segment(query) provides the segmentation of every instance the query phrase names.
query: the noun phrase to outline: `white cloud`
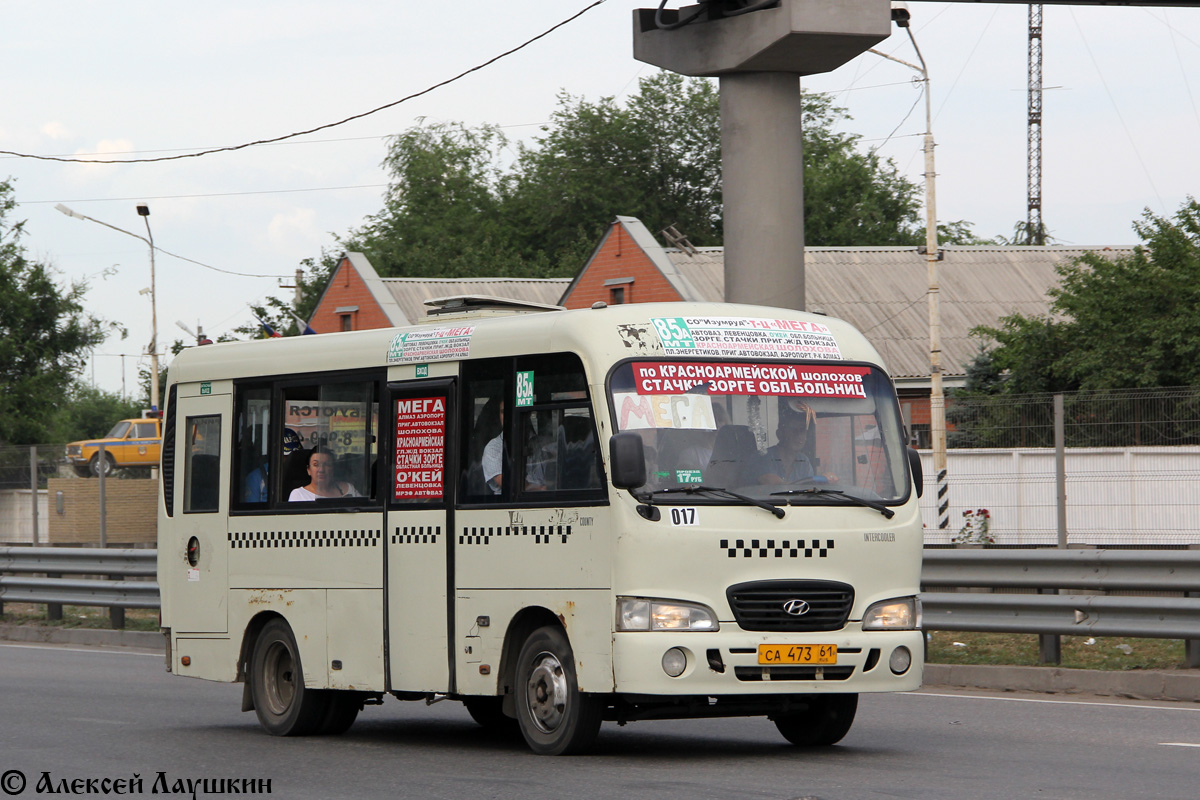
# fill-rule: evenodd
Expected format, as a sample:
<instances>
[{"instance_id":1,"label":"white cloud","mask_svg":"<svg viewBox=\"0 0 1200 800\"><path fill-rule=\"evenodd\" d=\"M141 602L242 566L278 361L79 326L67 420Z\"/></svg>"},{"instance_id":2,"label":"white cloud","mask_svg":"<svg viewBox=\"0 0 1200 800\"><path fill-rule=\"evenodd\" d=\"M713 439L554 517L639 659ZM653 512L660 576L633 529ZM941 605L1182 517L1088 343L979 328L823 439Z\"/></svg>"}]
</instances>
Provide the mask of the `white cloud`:
<instances>
[{"instance_id":1,"label":"white cloud","mask_svg":"<svg viewBox=\"0 0 1200 800\"><path fill-rule=\"evenodd\" d=\"M310 255L319 248L323 234L318 222L318 215L315 210L308 208L295 208L283 213L278 213L273 216L267 228L267 239L272 249L279 253L294 255L297 259Z\"/></svg>"},{"instance_id":2,"label":"white cloud","mask_svg":"<svg viewBox=\"0 0 1200 800\"><path fill-rule=\"evenodd\" d=\"M108 155L120 159L133 157L130 152L134 150L134 144L128 139L105 139L98 142L95 146L79 148L74 152L76 157L87 159L105 159ZM110 164L82 163L72 165L70 173L75 182L82 183L99 178L111 176L121 165Z\"/></svg>"},{"instance_id":3,"label":"white cloud","mask_svg":"<svg viewBox=\"0 0 1200 800\"><path fill-rule=\"evenodd\" d=\"M54 120L43 125L41 129L42 134L54 140L58 140L70 138L71 132L61 123Z\"/></svg>"}]
</instances>

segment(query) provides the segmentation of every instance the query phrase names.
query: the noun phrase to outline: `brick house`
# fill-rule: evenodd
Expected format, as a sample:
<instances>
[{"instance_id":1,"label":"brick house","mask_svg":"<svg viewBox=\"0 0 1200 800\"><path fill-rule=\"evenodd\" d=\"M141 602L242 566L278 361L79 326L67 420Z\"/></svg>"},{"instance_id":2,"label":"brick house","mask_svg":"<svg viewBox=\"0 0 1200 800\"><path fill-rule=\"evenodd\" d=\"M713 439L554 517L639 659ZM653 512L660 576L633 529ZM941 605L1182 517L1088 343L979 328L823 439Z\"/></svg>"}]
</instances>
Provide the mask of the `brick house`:
<instances>
[{"instance_id":1,"label":"brick house","mask_svg":"<svg viewBox=\"0 0 1200 800\"><path fill-rule=\"evenodd\" d=\"M617 216L573 279L541 279L486 278L466 279L380 278L362 253L345 253L309 324L319 333L412 324L425 317L430 299L459 295L479 295L582 309L601 301L609 304L724 300L724 253L720 247L666 247L635 217ZM917 247L810 247L805 250L807 309L846 320L862 331L880 353L895 381L908 426L921 438L929 429L929 331L926 258ZM993 325L1009 314L1043 315L1048 312L1048 290L1059 283L1055 267L1086 252L1101 252L1111 257L1132 253L1132 247L946 246L942 250L939 271L944 386L960 386L979 345L969 334L976 326Z\"/></svg>"}]
</instances>

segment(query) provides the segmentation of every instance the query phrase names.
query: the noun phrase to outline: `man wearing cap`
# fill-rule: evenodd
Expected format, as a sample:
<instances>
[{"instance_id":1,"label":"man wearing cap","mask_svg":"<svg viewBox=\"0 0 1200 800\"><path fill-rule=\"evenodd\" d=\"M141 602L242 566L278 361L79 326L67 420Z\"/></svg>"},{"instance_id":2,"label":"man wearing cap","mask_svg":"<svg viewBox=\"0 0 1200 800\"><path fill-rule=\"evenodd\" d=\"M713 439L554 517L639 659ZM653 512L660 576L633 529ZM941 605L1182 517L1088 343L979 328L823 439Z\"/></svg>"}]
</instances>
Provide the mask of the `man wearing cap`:
<instances>
[{"instance_id":1,"label":"man wearing cap","mask_svg":"<svg viewBox=\"0 0 1200 800\"><path fill-rule=\"evenodd\" d=\"M267 492L267 485L269 462L264 461L261 465L248 474L244 482L243 493L243 501L249 503L266 502L268 497ZM298 433L292 429L284 428L282 453L285 458L302 447L302 440Z\"/></svg>"}]
</instances>

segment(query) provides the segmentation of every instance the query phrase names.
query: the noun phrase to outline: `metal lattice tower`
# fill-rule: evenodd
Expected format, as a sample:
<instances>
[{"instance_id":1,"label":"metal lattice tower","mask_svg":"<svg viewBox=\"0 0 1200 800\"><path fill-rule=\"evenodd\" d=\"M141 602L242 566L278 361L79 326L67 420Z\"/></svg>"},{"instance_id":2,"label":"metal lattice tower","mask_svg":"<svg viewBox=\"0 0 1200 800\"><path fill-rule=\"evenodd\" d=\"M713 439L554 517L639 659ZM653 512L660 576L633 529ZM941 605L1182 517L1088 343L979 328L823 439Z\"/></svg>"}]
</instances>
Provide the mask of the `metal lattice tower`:
<instances>
[{"instance_id":1,"label":"metal lattice tower","mask_svg":"<svg viewBox=\"0 0 1200 800\"><path fill-rule=\"evenodd\" d=\"M1041 3L1030 3L1029 8L1028 45L1028 125L1027 158L1027 217L1024 243L1031 245L1045 245L1045 231L1042 220L1042 101L1043 89L1042 66L1042 29L1043 7Z\"/></svg>"}]
</instances>

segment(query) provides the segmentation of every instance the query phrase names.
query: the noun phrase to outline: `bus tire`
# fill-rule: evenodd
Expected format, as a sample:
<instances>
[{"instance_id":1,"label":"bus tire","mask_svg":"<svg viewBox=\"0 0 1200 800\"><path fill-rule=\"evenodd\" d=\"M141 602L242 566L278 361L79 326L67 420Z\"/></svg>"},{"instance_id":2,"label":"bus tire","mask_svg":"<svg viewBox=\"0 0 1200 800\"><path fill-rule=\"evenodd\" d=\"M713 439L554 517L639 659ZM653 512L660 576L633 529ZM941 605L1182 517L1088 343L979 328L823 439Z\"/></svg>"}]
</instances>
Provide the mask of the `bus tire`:
<instances>
[{"instance_id":1,"label":"bus tire","mask_svg":"<svg viewBox=\"0 0 1200 800\"><path fill-rule=\"evenodd\" d=\"M515 733L519 731L519 725L518 720L505 714L502 709L503 698L492 696L463 698L463 703L473 720L482 727L490 732L501 734Z\"/></svg>"},{"instance_id":2,"label":"bus tire","mask_svg":"<svg viewBox=\"0 0 1200 800\"><path fill-rule=\"evenodd\" d=\"M251 679L255 711L261 725L270 734L278 736L301 736L316 733L322 726L329 705L326 693L305 688L299 652L293 633L285 620L276 618L267 623L256 640L251 662Z\"/></svg>"},{"instance_id":3,"label":"bus tire","mask_svg":"<svg viewBox=\"0 0 1200 800\"><path fill-rule=\"evenodd\" d=\"M829 746L837 743L848 733L855 719L858 702L858 694L810 695L810 705L807 711L771 717L779 732L792 744L803 747Z\"/></svg>"},{"instance_id":4,"label":"bus tire","mask_svg":"<svg viewBox=\"0 0 1200 800\"><path fill-rule=\"evenodd\" d=\"M556 626L545 626L532 632L523 645L517 661L516 688L517 721L528 746L538 755L560 755L584 752L592 745L598 733L602 719L603 705L596 696L579 691L572 651L564 631Z\"/></svg>"},{"instance_id":5,"label":"bus tire","mask_svg":"<svg viewBox=\"0 0 1200 800\"><path fill-rule=\"evenodd\" d=\"M333 736L340 735L348 731L355 721L363 705L361 696L357 692L336 690L328 690L323 692L326 702L326 709L316 732L321 735L328 735Z\"/></svg>"}]
</instances>

